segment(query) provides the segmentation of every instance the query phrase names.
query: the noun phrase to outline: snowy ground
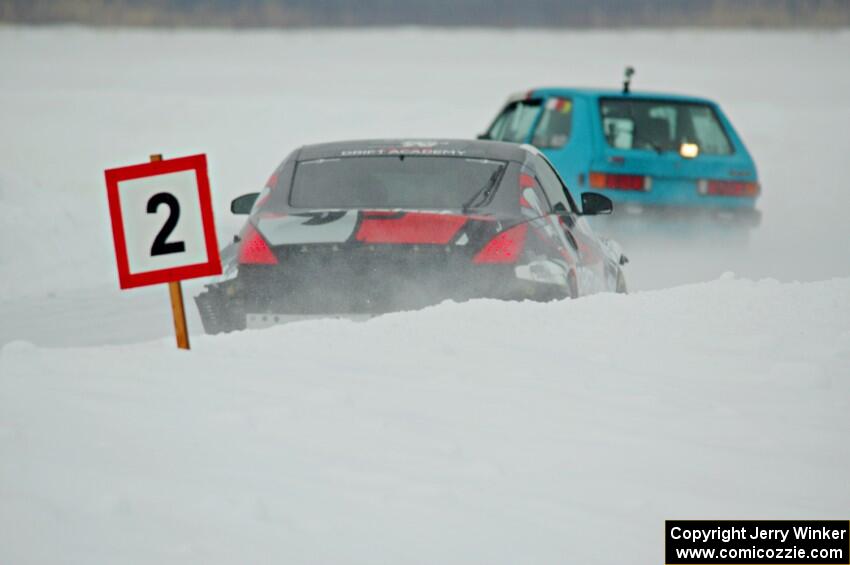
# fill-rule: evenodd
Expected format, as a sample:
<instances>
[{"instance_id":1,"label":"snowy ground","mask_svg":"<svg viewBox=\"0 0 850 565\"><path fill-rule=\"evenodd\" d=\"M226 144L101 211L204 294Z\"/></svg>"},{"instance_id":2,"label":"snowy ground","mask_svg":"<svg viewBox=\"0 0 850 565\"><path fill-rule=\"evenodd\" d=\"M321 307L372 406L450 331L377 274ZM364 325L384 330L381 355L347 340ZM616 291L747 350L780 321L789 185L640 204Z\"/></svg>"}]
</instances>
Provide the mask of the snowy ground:
<instances>
[{"instance_id":1,"label":"snowy ground","mask_svg":"<svg viewBox=\"0 0 850 565\"><path fill-rule=\"evenodd\" d=\"M50 350L14 341L0 350L0 563L623 563L662 563L664 518L847 518L850 419L850 280L802 284L728 280L627 296L605 295L551 305L479 302L387 316L367 322L308 322L221 338L197 338L191 355L176 351L170 339L138 345Z\"/></svg>"},{"instance_id":2,"label":"snowy ground","mask_svg":"<svg viewBox=\"0 0 850 565\"><path fill-rule=\"evenodd\" d=\"M850 416L850 197L847 129L850 125L850 32L806 33L392 31L267 33L102 31L0 27L0 557L0 563L367 563L379 562L568 563L661 562L663 518L847 518ZM207 152L222 242L237 225L226 212L230 197L258 188L278 161L297 144L354 137L467 136L480 132L509 92L541 84L615 85L625 63L636 65L638 86L705 94L722 102L756 158L762 178L764 223L746 246L639 239L621 242L631 257L630 284L642 292L545 305L474 302L388 316L362 323L324 321L218 337L194 336L189 355L173 349L165 288L121 292L117 291L102 169L143 161L150 152L178 155ZM761 282L718 276L730 271Z\"/></svg>"}]
</instances>

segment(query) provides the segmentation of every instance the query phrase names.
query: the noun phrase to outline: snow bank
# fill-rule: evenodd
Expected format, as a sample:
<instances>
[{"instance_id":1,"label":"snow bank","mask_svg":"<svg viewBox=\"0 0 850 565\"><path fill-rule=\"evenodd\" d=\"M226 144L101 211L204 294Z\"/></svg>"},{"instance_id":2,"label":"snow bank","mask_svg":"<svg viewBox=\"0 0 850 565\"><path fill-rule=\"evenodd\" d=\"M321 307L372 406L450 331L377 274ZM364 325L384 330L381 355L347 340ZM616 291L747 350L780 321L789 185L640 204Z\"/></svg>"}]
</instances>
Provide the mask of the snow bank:
<instances>
[{"instance_id":1,"label":"snow bank","mask_svg":"<svg viewBox=\"0 0 850 565\"><path fill-rule=\"evenodd\" d=\"M623 563L662 563L663 518L847 518L850 455L850 279L798 284L741 280L728 276L714 282L627 296L605 295L551 304L480 302L440 305L421 312L389 315L367 322L317 321L224 336L195 338L193 352L178 352L170 340L123 346L50 350L15 341L0 350L0 563Z\"/></svg>"}]
</instances>

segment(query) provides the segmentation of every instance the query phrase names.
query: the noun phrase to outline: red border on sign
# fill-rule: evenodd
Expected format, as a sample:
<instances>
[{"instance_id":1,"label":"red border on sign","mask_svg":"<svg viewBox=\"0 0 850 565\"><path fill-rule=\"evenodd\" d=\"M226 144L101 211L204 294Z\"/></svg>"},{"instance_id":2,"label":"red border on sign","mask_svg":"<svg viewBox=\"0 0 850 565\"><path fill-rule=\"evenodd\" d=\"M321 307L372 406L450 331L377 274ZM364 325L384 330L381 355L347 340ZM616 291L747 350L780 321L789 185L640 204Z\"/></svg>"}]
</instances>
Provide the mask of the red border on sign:
<instances>
[{"instance_id":1,"label":"red border on sign","mask_svg":"<svg viewBox=\"0 0 850 565\"><path fill-rule=\"evenodd\" d=\"M119 279L120 288L125 289L201 277L219 275L222 271L215 229L206 158L204 154L159 161L106 170L105 175L108 200ZM208 262L139 273L130 273L118 187L118 182L190 170L195 170Z\"/></svg>"}]
</instances>

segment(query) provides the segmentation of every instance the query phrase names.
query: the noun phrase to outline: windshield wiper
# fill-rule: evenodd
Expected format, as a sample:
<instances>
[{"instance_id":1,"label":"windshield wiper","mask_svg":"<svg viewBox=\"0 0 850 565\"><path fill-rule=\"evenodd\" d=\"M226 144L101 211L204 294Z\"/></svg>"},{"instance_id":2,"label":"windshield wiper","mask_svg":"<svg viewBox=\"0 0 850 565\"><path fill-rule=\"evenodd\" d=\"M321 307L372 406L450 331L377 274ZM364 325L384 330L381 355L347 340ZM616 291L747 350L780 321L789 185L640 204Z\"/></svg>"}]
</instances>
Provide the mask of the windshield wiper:
<instances>
[{"instance_id":1,"label":"windshield wiper","mask_svg":"<svg viewBox=\"0 0 850 565\"><path fill-rule=\"evenodd\" d=\"M497 168L491 175L487 183L475 192L470 199L465 202L462 206L462 213L468 213L473 208L476 203L481 204L487 202L492 191L496 186L499 179L505 167L503 164Z\"/></svg>"}]
</instances>

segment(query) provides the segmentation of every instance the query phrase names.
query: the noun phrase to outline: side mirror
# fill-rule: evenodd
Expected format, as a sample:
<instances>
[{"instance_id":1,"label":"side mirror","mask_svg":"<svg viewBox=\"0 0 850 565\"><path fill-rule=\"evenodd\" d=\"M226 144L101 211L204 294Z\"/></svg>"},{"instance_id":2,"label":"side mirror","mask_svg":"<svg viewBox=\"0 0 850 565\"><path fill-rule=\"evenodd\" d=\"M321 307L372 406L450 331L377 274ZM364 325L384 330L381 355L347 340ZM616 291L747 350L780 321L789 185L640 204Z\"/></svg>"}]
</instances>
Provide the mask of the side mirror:
<instances>
[{"instance_id":1,"label":"side mirror","mask_svg":"<svg viewBox=\"0 0 850 565\"><path fill-rule=\"evenodd\" d=\"M476 136L478 140L486 140L490 139L489 134L486 132L482 133L481 133Z\"/></svg>"},{"instance_id":2,"label":"side mirror","mask_svg":"<svg viewBox=\"0 0 850 565\"><path fill-rule=\"evenodd\" d=\"M240 215L246 215L250 213L259 195L259 192L255 192L242 195L236 198L231 201L230 209L233 214Z\"/></svg>"},{"instance_id":3,"label":"side mirror","mask_svg":"<svg viewBox=\"0 0 850 565\"><path fill-rule=\"evenodd\" d=\"M608 197L594 192L586 192L581 195L582 207L582 215L598 215L611 214L613 211L613 203Z\"/></svg>"}]
</instances>

